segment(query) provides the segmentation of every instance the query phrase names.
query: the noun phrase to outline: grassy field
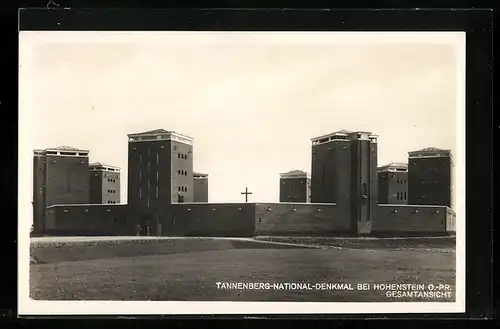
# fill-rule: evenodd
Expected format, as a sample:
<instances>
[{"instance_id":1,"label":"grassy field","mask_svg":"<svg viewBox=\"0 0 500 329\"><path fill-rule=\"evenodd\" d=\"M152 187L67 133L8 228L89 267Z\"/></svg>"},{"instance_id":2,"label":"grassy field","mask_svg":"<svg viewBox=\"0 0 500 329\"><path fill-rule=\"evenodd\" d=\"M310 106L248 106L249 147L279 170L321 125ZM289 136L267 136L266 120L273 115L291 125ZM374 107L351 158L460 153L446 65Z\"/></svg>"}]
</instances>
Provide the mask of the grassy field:
<instances>
[{"instance_id":1,"label":"grassy field","mask_svg":"<svg viewBox=\"0 0 500 329\"><path fill-rule=\"evenodd\" d=\"M324 249L244 249L201 251L176 254L84 260L32 265L30 271L31 297L35 299L56 300L152 300L227 301L295 301L348 302L454 301L455 273L455 252L448 250L430 252L426 250L375 250L322 248ZM269 282L348 283L355 284L364 283L417 283L437 285L441 283L451 285L451 298L439 299L389 298L384 291L292 290L217 290L216 282Z\"/></svg>"}]
</instances>

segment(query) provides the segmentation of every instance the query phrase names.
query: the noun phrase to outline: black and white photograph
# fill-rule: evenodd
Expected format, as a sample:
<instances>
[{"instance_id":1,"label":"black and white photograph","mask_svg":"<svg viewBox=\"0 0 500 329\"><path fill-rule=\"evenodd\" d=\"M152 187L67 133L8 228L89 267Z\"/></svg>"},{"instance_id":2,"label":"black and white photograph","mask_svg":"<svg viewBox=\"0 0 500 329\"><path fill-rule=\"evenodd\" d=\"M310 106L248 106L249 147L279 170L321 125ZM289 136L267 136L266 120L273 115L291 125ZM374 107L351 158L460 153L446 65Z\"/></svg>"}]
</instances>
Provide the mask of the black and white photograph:
<instances>
[{"instance_id":1,"label":"black and white photograph","mask_svg":"<svg viewBox=\"0 0 500 329\"><path fill-rule=\"evenodd\" d=\"M47 31L20 31L19 44L19 311L28 314L159 314L386 313L453 313L465 311L465 32L369 32Z\"/></svg>"}]
</instances>

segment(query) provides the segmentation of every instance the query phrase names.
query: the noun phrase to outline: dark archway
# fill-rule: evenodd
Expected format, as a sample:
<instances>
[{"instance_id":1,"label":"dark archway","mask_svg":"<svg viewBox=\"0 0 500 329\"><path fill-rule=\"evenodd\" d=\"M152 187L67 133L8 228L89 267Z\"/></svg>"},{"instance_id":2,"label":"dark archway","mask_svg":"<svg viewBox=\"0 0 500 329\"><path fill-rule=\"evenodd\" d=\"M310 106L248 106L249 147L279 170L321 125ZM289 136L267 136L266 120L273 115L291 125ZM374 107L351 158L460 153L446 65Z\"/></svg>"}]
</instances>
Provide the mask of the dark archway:
<instances>
[{"instance_id":1,"label":"dark archway","mask_svg":"<svg viewBox=\"0 0 500 329\"><path fill-rule=\"evenodd\" d=\"M161 224L157 217L151 214L146 214L141 217L140 222L137 228L138 232L138 235L143 236L161 236Z\"/></svg>"}]
</instances>

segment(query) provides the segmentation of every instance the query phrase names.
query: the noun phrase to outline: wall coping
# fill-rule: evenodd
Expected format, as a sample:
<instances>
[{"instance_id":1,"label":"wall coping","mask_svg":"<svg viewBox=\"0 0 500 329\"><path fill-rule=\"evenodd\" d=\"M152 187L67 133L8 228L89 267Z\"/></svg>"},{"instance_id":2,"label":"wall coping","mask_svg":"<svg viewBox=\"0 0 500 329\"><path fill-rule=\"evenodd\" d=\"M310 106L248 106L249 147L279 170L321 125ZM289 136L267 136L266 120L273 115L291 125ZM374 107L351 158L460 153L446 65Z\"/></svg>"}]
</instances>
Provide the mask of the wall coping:
<instances>
[{"instance_id":1,"label":"wall coping","mask_svg":"<svg viewBox=\"0 0 500 329\"><path fill-rule=\"evenodd\" d=\"M404 207L423 208L445 208L448 210L454 211L449 207L447 206L435 205L417 205L399 204L378 204L378 206L385 207Z\"/></svg>"},{"instance_id":2,"label":"wall coping","mask_svg":"<svg viewBox=\"0 0 500 329\"><path fill-rule=\"evenodd\" d=\"M338 205L335 203L316 203L296 202L257 202L254 204L259 205L288 205L305 206L303 205L312 206L334 206Z\"/></svg>"},{"instance_id":3,"label":"wall coping","mask_svg":"<svg viewBox=\"0 0 500 329\"><path fill-rule=\"evenodd\" d=\"M247 205L284 205L307 206L336 206L336 203L317 203L295 202L252 202L244 203L246 202L237 203L211 202L185 202L181 203L171 203L177 205L208 205L206 206L215 205L232 205L236 206ZM119 204L59 204L48 206L47 209L51 208L62 207L108 207L125 206L129 204L124 203ZM435 205L420 205L398 204L378 204L378 206L383 207L398 207L431 208L446 208L452 210L449 206Z\"/></svg>"},{"instance_id":4,"label":"wall coping","mask_svg":"<svg viewBox=\"0 0 500 329\"><path fill-rule=\"evenodd\" d=\"M167 140L180 142L189 145L193 145L194 138L189 136L171 131L152 131L143 133L126 134L129 140L129 144L131 142L146 142L159 141L163 141Z\"/></svg>"},{"instance_id":5,"label":"wall coping","mask_svg":"<svg viewBox=\"0 0 500 329\"><path fill-rule=\"evenodd\" d=\"M193 205L239 205L252 204L254 203L248 202L249 203L241 202L237 203L227 202L184 202L180 203L176 202L171 204L180 205L186 204Z\"/></svg>"},{"instance_id":6,"label":"wall coping","mask_svg":"<svg viewBox=\"0 0 500 329\"><path fill-rule=\"evenodd\" d=\"M59 208L66 207L109 207L124 206L128 205L123 203L119 204L100 204L94 203L96 204L59 204L48 206L47 205L47 209L59 207Z\"/></svg>"},{"instance_id":7,"label":"wall coping","mask_svg":"<svg viewBox=\"0 0 500 329\"><path fill-rule=\"evenodd\" d=\"M352 131L343 130L335 132L312 138L311 137L312 146L327 143L332 141L341 140L349 141L356 140L366 140L372 143L377 143L378 135L371 134L373 132L363 131Z\"/></svg>"}]
</instances>

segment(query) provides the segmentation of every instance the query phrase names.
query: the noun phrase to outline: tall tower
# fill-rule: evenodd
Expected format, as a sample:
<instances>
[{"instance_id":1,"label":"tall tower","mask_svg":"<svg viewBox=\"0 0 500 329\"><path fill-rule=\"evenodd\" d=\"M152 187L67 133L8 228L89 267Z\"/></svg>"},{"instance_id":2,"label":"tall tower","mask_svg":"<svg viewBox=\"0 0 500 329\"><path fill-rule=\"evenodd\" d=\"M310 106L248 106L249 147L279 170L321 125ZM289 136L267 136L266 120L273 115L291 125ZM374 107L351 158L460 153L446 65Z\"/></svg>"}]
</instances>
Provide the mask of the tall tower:
<instances>
[{"instance_id":1,"label":"tall tower","mask_svg":"<svg viewBox=\"0 0 500 329\"><path fill-rule=\"evenodd\" d=\"M362 132L358 131L350 134L352 146L351 153L352 159L351 184L351 199L353 222L356 225L358 234L369 234L371 231L372 222L378 203L378 190L377 159L378 154L377 145L377 137L370 132Z\"/></svg>"},{"instance_id":2,"label":"tall tower","mask_svg":"<svg viewBox=\"0 0 500 329\"><path fill-rule=\"evenodd\" d=\"M311 192L310 189L311 185L310 176L306 172L299 170L294 170L289 172L280 174L280 202L290 202L305 203L310 202L310 196Z\"/></svg>"},{"instance_id":3,"label":"tall tower","mask_svg":"<svg viewBox=\"0 0 500 329\"><path fill-rule=\"evenodd\" d=\"M141 133L129 134L128 153L128 204L136 206L152 207L181 202L193 202L193 138L184 135L162 129L158 129Z\"/></svg>"},{"instance_id":4,"label":"tall tower","mask_svg":"<svg viewBox=\"0 0 500 329\"><path fill-rule=\"evenodd\" d=\"M344 210L346 215L350 216L350 192L351 185L350 181L351 171L351 149L350 132L342 129L341 131L318 137L312 139L312 159L311 182L311 203L336 203L339 205L349 205L349 207Z\"/></svg>"},{"instance_id":5,"label":"tall tower","mask_svg":"<svg viewBox=\"0 0 500 329\"><path fill-rule=\"evenodd\" d=\"M208 174L198 173L194 173L193 176L193 183L194 193L193 198L194 202L208 202Z\"/></svg>"},{"instance_id":6,"label":"tall tower","mask_svg":"<svg viewBox=\"0 0 500 329\"><path fill-rule=\"evenodd\" d=\"M408 204L408 165L405 163L391 163L389 164L378 168L378 196L380 204Z\"/></svg>"},{"instance_id":7,"label":"tall tower","mask_svg":"<svg viewBox=\"0 0 500 329\"><path fill-rule=\"evenodd\" d=\"M414 205L438 205L452 207L452 179L453 165L451 151L432 147L416 151L409 152L408 179L408 203Z\"/></svg>"},{"instance_id":8,"label":"tall tower","mask_svg":"<svg viewBox=\"0 0 500 329\"><path fill-rule=\"evenodd\" d=\"M311 203L336 203L340 215L351 219L351 226L357 234L368 234L371 230L372 217L378 202L377 171L377 137L369 132L356 132L341 130L341 131L318 137L312 139L312 166L311 189Z\"/></svg>"},{"instance_id":9,"label":"tall tower","mask_svg":"<svg viewBox=\"0 0 500 329\"><path fill-rule=\"evenodd\" d=\"M47 207L59 204L89 204L89 184L88 175L89 151L66 146L60 146L62 147L50 148L43 150L34 150L33 185L33 224L35 232L40 232L44 230L45 226L45 212Z\"/></svg>"},{"instance_id":10,"label":"tall tower","mask_svg":"<svg viewBox=\"0 0 500 329\"><path fill-rule=\"evenodd\" d=\"M120 168L103 164L98 162L89 165L90 198L90 204L120 204Z\"/></svg>"}]
</instances>

